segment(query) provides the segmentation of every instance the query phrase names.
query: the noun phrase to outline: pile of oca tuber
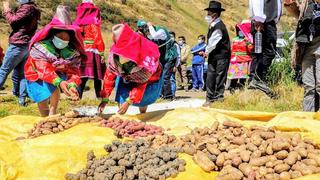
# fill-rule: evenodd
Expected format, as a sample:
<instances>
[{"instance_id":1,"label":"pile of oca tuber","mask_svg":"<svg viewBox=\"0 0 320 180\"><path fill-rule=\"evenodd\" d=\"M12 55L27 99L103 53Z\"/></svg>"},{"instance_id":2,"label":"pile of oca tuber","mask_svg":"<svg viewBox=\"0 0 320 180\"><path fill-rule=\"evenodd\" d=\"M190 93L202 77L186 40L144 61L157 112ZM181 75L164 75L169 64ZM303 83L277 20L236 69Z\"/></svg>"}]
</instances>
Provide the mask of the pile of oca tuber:
<instances>
[{"instance_id":1,"label":"pile of oca tuber","mask_svg":"<svg viewBox=\"0 0 320 180\"><path fill-rule=\"evenodd\" d=\"M147 124L143 122L124 120L118 117L113 117L107 120L102 120L101 122L101 126L111 128L115 130L115 135L119 138L126 137L135 138L151 136L158 135L162 135L164 130L160 127L152 125Z\"/></svg>"},{"instance_id":2,"label":"pile of oca tuber","mask_svg":"<svg viewBox=\"0 0 320 180\"><path fill-rule=\"evenodd\" d=\"M178 158L177 150L166 146L156 149L151 148L149 143L141 139L133 141L132 143L122 143L119 141L115 141L111 144L106 145L104 148L110 154L97 159L92 151L87 154L87 164L85 168L76 174L66 174L66 180L132 180L136 179L143 180L163 180L170 177L176 177L179 172L185 171L186 162L183 160Z\"/></svg>"}]
</instances>

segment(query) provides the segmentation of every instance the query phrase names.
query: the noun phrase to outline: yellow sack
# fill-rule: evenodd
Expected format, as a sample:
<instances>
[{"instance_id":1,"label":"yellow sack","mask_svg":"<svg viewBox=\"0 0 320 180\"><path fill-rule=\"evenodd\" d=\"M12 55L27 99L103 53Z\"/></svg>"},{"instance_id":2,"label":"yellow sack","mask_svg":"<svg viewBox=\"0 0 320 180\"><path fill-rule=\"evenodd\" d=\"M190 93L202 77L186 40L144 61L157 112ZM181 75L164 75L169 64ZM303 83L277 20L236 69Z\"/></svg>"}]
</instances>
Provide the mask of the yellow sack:
<instances>
[{"instance_id":1,"label":"yellow sack","mask_svg":"<svg viewBox=\"0 0 320 180\"><path fill-rule=\"evenodd\" d=\"M97 156L105 154L104 145L110 143L116 139L111 129L100 127L96 124L81 124L58 134L43 136L33 139L28 139L19 141L15 140L17 137L26 136L26 132L32 128L34 124L41 119L37 117L21 116L10 116L0 120L0 180L10 180L14 179L25 180L63 180L66 173L75 173L85 167L87 151L93 150ZM305 137L311 138L320 144L320 122L317 114L313 113L287 112L279 114L256 112L237 112L212 109L192 108L194 109L179 109L171 111L154 112L142 115L124 117L134 120L144 121L168 129L167 133L178 136L189 133L194 127L210 127L216 119L221 122L227 120L231 120L240 122L245 126L258 125L273 126L282 131L299 132ZM176 179L186 180L203 179L214 179L218 172L207 173L201 170L193 161L191 156L181 154L180 157L186 160L187 164L185 172L179 174ZM311 180L320 179L320 174L299 178Z\"/></svg>"}]
</instances>

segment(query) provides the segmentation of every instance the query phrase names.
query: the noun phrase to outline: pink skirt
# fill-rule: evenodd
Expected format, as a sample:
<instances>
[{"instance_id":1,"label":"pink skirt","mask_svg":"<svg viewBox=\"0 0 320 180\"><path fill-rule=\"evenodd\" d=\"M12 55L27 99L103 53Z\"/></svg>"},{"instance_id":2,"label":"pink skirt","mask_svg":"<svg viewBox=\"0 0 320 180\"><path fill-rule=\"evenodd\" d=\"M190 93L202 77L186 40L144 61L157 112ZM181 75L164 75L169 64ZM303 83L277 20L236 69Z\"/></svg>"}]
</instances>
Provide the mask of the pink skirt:
<instances>
[{"instance_id":1,"label":"pink skirt","mask_svg":"<svg viewBox=\"0 0 320 180\"><path fill-rule=\"evenodd\" d=\"M245 79L249 78L250 70L250 68L251 62L245 62L241 63L230 63L229 69L228 72L228 79Z\"/></svg>"},{"instance_id":2,"label":"pink skirt","mask_svg":"<svg viewBox=\"0 0 320 180\"><path fill-rule=\"evenodd\" d=\"M106 63L103 61L102 63L101 57L100 55L92 52L86 52L87 58L81 62L80 70L82 79L83 78L98 79L103 80L106 70Z\"/></svg>"}]
</instances>

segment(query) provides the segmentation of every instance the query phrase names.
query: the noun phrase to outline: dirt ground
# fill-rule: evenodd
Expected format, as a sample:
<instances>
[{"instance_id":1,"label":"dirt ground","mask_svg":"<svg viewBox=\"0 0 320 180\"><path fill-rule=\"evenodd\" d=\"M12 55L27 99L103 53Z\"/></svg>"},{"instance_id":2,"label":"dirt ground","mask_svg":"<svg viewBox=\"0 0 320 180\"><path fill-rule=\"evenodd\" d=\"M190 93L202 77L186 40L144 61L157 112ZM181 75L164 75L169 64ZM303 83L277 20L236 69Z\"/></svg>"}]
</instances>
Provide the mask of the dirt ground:
<instances>
[{"instance_id":1,"label":"dirt ground","mask_svg":"<svg viewBox=\"0 0 320 180\"><path fill-rule=\"evenodd\" d=\"M189 99L191 98L204 99L206 94L205 92L185 92L184 90L182 91L177 91L176 96L177 99ZM83 98L90 99L95 99L96 96L95 95L94 90L88 90L90 91L85 91L83 95ZM110 99L114 99L115 97L115 91L113 91L113 93L111 95Z\"/></svg>"},{"instance_id":2,"label":"dirt ground","mask_svg":"<svg viewBox=\"0 0 320 180\"><path fill-rule=\"evenodd\" d=\"M186 92L184 90L182 91L177 91L176 96L177 99L196 99L205 99L206 92ZM84 92L83 97L85 99L95 100L96 98L95 93L93 89L91 89ZM5 96L13 94L9 88L5 88L7 89L0 91L0 96ZM110 99L114 99L115 97L115 91L112 92ZM62 97L64 99L66 98L63 94Z\"/></svg>"}]
</instances>

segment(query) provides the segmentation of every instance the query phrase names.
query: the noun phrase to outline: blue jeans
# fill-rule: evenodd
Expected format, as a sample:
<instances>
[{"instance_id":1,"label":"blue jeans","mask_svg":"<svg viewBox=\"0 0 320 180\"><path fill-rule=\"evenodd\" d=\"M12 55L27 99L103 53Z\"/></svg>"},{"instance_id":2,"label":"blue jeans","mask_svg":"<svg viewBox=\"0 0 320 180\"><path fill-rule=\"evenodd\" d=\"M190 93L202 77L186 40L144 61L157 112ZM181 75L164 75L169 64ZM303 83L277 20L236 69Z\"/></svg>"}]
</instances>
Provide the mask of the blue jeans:
<instances>
[{"instance_id":1,"label":"blue jeans","mask_svg":"<svg viewBox=\"0 0 320 180\"><path fill-rule=\"evenodd\" d=\"M176 93L176 88L177 90L176 85L175 73L172 73L171 77L170 78L171 83L171 87L173 95L174 97Z\"/></svg>"},{"instance_id":2,"label":"blue jeans","mask_svg":"<svg viewBox=\"0 0 320 180\"><path fill-rule=\"evenodd\" d=\"M174 95L172 91L171 80L170 81L172 74L176 61L176 59L174 59L169 61L164 65L163 69L163 73L164 81L162 90L162 94L163 98L173 98Z\"/></svg>"},{"instance_id":3,"label":"blue jeans","mask_svg":"<svg viewBox=\"0 0 320 180\"><path fill-rule=\"evenodd\" d=\"M27 96L26 86L26 82L24 74L24 67L26 60L28 56L28 45L19 45L9 44L9 46L7 50L4 58L3 63L0 69L0 88L1 86L2 88L6 81L9 74L13 71L12 77L13 87L13 93L14 95L22 98Z\"/></svg>"},{"instance_id":4,"label":"blue jeans","mask_svg":"<svg viewBox=\"0 0 320 180\"><path fill-rule=\"evenodd\" d=\"M204 77L203 79L204 73L204 65L202 64L193 64L192 67L192 73L193 85L193 89L203 89L204 87Z\"/></svg>"}]
</instances>

